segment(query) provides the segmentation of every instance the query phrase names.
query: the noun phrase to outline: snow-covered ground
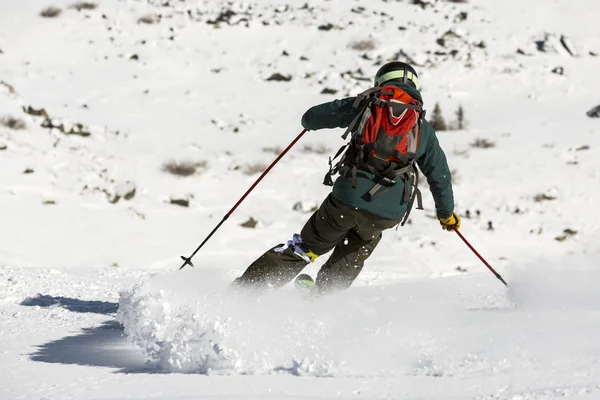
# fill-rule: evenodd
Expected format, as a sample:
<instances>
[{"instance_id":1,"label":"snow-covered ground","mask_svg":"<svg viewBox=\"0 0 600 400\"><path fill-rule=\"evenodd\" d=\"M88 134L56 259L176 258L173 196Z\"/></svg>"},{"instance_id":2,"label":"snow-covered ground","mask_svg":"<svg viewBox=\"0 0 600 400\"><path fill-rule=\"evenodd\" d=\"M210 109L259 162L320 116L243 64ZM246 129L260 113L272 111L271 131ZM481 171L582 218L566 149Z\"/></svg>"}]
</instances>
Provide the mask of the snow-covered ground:
<instances>
[{"instance_id":1,"label":"snow-covered ground","mask_svg":"<svg viewBox=\"0 0 600 400\"><path fill-rule=\"evenodd\" d=\"M595 34L600 5L596 0L532 0L525 2L482 0L460 3L441 1L335 1L302 3L256 0L251 2L123 0L99 0L95 9L75 10L70 1L0 0L0 399L309 399L342 398L527 400L565 398L600 399L600 298L596 292L599 223L595 217L600 163L600 121L585 114L600 102L595 83L600 65L600 37ZM312 302L299 298L291 287L256 298L230 292L226 285L269 246L290 239L329 191L320 184L329 157L342 143L339 131L310 132L276 167L196 257L197 268L178 271L181 255L189 255L278 153L300 132L300 115L313 104L361 92L382 62L396 57L412 59L418 67L429 116L438 102L449 124L460 104L465 109L467 128L437 133L453 170L457 211L464 217L462 231L512 286L507 292L455 235L439 230L430 194L425 196L425 212L414 211L408 226L387 233L354 286L348 291ZM167 162L189 163L196 172L184 178L163 171ZM49 5L63 9L56 18L43 18L38 14ZM240 226L251 218L258 222L254 229ZM278 72L290 81L268 80ZM314 275L322 261L306 269Z\"/></svg>"}]
</instances>

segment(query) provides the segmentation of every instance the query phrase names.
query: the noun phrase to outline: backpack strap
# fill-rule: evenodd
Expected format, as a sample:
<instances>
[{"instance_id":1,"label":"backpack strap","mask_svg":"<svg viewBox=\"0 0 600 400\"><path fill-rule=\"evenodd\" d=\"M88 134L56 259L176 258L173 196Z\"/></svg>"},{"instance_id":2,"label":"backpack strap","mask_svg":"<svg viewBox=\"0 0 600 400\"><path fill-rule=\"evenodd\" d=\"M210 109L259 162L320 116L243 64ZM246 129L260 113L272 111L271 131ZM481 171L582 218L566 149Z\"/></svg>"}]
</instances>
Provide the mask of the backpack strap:
<instances>
[{"instance_id":1,"label":"backpack strap","mask_svg":"<svg viewBox=\"0 0 600 400\"><path fill-rule=\"evenodd\" d=\"M405 175L407 179L403 182L405 183L404 194L404 198L408 201L407 210L400 226L404 226L412 210L415 200L417 201L417 210L423 210L422 193L418 187L419 179L419 171L416 162L417 138L420 134L421 128L421 124L424 118L425 112L424 110L420 115L420 117L415 127L408 137L407 149L409 153L414 154L411 164L412 170ZM412 186L412 197L410 194Z\"/></svg>"},{"instance_id":2,"label":"backpack strap","mask_svg":"<svg viewBox=\"0 0 600 400\"><path fill-rule=\"evenodd\" d=\"M347 143L341 147L337 152L333 158L329 157L329 170L326 174L324 178L323 184L327 186L333 186L333 181L332 177L340 171L341 167L347 156L346 153L334 167L333 165L333 161L338 158L351 143Z\"/></svg>"},{"instance_id":3,"label":"backpack strap","mask_svg":"<svg viewBox=\"0 0 600 400\"><path fill-rule=\"evenodd\" d=\"M379 93L382 89L382 87L377 86L366 90L358 95L357 96L353 104L354 109L355 108L359 108L364 101L368 99L373 97L374 95Z\"/></svg>"},{"instance_id":4,"label":"backpack strap","mask_svg":"<svg viewBox=\"0 0 600 400\"><path fill-rule=\"evenodd\" d=\"M359 94L356 98L353 104L353 108L359 109L356 115L342 136L345 141L351 132L357 131L356 127L360 126L362 127L371 114L368 112L369 115L365 117L370 106L374 100L377 100L376 97L381 94L382 87L373 87Z\"/></svg>"},{"instance_id":5,"label":"backpack strap","mask_svg":"<svg viewBox=\"0 0 600 400\"><path fill-rule=\"evenodd\" d=\"M422 202L422 194L419 188L418 189L419 173L418 168L414 167L416 160L413 164L413 172L411 175L412 179L411 182L405 181L405 198L410 197L408 201L407 210L403 219L400 226L404 226L409 217L413 207L415 200L417 201L417 210L424 210ZM412 188L412 196L409 194L411 190L409 183Z\"/></svg>"}]
</instances>

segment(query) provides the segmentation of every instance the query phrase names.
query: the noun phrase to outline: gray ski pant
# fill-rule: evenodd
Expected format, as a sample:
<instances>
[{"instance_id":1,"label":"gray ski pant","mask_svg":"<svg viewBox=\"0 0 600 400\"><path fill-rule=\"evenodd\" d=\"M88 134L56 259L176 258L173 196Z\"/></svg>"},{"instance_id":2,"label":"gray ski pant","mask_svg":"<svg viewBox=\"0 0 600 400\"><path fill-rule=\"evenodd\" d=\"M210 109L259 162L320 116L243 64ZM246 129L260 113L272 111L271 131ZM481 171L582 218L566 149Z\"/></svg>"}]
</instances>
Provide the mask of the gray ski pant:
<instances>
[{"instance_id":1,"label":"gray ski pant","mask_svg":"<svg viewBox=\"0 0 600 400\"><path fill-rule=\"evenodd\" d=\"M383 218L369 212L350 207L330 194L301 230L302 243L299 247L305 253L311 252L320 256L325 254L333 249L333 253L318 272L316 286L320 292L347 289L352 284L363 268L365 260L370 256L382 237L382 232L397 225L400 221ZM283 246L283 243L268 250L248 267L241 277L234 280L234 285L260 290L281 287L290 281L309 264L292 246L280 252L274 250Z\"/></svg>"}]
</instances>

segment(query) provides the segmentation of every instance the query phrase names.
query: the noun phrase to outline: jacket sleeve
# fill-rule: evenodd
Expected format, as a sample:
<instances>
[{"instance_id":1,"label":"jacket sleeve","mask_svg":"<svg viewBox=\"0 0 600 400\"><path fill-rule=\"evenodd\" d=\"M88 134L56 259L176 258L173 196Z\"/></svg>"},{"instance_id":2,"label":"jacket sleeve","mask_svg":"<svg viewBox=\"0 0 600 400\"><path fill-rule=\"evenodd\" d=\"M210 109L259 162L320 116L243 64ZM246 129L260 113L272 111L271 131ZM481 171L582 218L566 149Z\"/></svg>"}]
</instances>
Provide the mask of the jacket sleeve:
<instances>
[{"instance_id":1,"label":"jacket sleeve","mask_svg":"<svg viewBox=\"0 0 600 400\"><path fill-rule=\"evenodd\" d=\"M451 179L451 175L445 154L440 146L434 130L428 122L424 120L422 128L421 140L423 140L424 150L423 154L418 157L417 162L419 167L426 177L432 194L434 199L437 215L441 218L449 218L452 214L454 210L454 199Z\"/></svg>"},{"instance_id":2,"label":"jacket sleeve","mask_svg":"<svg viewBox=\"0 0 600 400\"><path fill-rule=\"evenodd\" d=\"M353 118L357 115L358 110L353 107L354 97L347 98L336 100L311 107L303 116L301 122L303 127L309 130L315 130L327 128L329 129L336 128L345 128L351 123Z\"/></svg>"}]
</instances>

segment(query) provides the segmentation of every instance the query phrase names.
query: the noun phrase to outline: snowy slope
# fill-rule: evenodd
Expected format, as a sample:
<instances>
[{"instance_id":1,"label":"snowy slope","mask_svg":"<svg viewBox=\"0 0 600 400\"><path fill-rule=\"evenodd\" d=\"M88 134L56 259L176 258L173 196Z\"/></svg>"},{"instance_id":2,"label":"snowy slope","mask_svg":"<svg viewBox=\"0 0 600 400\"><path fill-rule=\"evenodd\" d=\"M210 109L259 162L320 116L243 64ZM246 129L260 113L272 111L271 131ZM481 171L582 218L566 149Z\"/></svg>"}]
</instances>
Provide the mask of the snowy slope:
<instances>
[{"instance_id":1,"label":"snowy slope","mask_svg":"<svg viewBox=\"0 0 600 400\"><path fill-rule=\"evenodd\" d=\"M3 1L0 23L0 120L19 119L27 126L18 130L0 124L0 267L1 399L78 398L406 398L507 399L598 398L598 303L593 288L598 229L595 217L600 123L584 113L600 103L595 86L600 60L600 39L593 33L600 6L597 1L535 0L524 2L482 0L470 3L393 1L254 2L103 0L92 10L74 10L68 0L53 3L63 11L56 19L38 16L51 3L34 0ZM441 231L434 218L433 199L426 194L426 212L414 211L411 225L387 234L351 291L310 305L295 298L290 288L255 300L230 295L225 286L270 245L289 239L329 191L320 184L329 156L343 143L337 131L310 132L268 176L196 258L197 269L178 272L179 255L191 252L275 157L300 132L300 115L311 105L358 92L366 86L382 61L405 56L417 63L428 111L439 101L447 121L462 104L468 123L467 129L437 133L454 172L457 211L465 216L462 231L513 286L508 294L455 236ZM162 170L169 160L198 164L196 174L180 178ZM259 222L254 230L239 226L251 217ZM288 82L267 80L276 73L292 78ZM171 204L171 199L189 200L189 207ZM44 109L48 118L23 112ZM306 270L317 272L320 262Z\"/></svg>"}]
</instances>

